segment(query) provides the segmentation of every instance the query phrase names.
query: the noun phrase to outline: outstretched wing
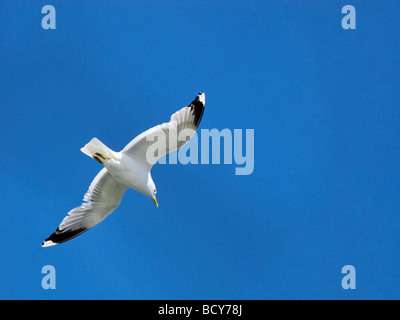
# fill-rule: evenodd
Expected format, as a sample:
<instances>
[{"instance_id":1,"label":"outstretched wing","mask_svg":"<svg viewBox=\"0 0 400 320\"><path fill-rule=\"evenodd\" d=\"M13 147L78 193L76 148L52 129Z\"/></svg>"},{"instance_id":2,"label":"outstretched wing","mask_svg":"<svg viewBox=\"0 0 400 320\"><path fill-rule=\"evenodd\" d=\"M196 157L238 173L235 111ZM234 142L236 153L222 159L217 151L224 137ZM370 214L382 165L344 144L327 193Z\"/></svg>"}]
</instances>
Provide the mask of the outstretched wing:
<instances>
[{"instance_id":1,"label":"outstretched wing","mask_svg":"<svg viewBox=\"0 0 400 320\"><path fill-rule=\"evenodd\" d=\"M84 197L84 201L81 206L71 210L61 223L55 232L46 239L42 245L44 247L55 245L71 239L81 234L102 221L113 211L117 208L127 187L114 179L108 172L106 168L103 168L94 179Z\"/></svg>"},{"instance_id":2,"label":"outstretched wing","mask_svg":"<svg viewBox=\"0 0 400 320\"><path fill-rule=\"evenodd\" d=\"M178 111L172 115L169 122L158 125L140 134L127 145L121 152L126 154L134 158L147 168L150 169L157 160L168 153L175 151L182 147L194 134L201 121L205 105L205 93L199 93L197 97L187 106ZM156 147L153 149L149 149L152 145Z\"/></svg>"}]
</instances>

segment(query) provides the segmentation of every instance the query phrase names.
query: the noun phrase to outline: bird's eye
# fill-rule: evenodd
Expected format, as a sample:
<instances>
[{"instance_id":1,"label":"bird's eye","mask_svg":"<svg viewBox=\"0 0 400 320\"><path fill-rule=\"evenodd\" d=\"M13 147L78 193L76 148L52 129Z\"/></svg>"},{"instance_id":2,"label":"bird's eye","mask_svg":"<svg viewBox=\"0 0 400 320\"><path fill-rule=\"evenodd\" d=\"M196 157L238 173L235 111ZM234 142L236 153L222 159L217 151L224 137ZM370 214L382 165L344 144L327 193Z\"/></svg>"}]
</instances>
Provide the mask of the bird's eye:
<instances>
[{"instance_id":1,"label":"bird's eye","mask_svg":"<svg viewBox=\"0 0 400 320\"><path fill-rule=\"evenodd\" d=\"M158 193L157 192L155 188L154 190L154 194Z\"/></svg>"}]
</instances>

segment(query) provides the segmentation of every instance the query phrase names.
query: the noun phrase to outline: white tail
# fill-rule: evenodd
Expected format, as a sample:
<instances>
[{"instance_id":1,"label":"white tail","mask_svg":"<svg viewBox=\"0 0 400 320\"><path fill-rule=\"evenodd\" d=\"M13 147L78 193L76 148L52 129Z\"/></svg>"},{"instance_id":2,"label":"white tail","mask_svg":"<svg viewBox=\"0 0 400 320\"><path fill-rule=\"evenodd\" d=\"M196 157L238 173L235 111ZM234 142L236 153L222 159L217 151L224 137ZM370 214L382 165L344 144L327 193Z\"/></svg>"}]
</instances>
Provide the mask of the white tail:
<instances>
[{"instance_id":1,"label":"white tail","mask_svg":"<svg viewBox=\"0 0 400 320\"><path fill-rule=\"evenodd\" d=\"M91 141L82 148L81 149L82 152L98 161L98 162L103 163L103 160L109 159L113 157L113 151L110 149L105 145L98 139L94 137Z\"/></svg>"}]
</instances>

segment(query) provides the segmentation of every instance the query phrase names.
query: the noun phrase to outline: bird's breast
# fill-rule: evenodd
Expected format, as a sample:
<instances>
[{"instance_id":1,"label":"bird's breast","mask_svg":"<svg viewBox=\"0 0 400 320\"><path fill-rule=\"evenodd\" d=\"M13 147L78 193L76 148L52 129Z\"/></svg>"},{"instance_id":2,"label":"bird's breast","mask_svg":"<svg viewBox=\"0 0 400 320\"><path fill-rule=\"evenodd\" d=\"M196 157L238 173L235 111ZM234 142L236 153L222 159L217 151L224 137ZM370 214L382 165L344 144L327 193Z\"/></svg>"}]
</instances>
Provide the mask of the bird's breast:
<instances>
[{"instance_id":1,"label":"bird's breast","mask_svg":"<svg viewBox=\"0 0 400 320\"><path fill-rule=\"evenodd\" d=\"M133 158L123 155L120 160L115 160L111 159L105 163L106 168L115 179L128 187L138 190L142 186L146 184L147 180L148 173L146 169L140 166Z\"/></svg>"}]
</instances>

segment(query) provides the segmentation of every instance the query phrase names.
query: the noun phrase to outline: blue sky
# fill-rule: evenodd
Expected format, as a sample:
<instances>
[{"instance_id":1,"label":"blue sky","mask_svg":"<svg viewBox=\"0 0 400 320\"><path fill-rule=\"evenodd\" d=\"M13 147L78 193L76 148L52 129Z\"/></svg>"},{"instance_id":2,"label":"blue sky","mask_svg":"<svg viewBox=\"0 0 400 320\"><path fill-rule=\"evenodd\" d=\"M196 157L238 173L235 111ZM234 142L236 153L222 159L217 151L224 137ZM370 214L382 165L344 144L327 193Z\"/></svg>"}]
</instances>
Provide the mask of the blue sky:
<instances>
[{"instance_id":1,"label":"blue sky","mask_svg":"<svg viewBox=\"0 0 400 320\"><path fill-rule=\"evenodd\" d=\"M0 227L0 299L400 299L400 196L399 192L400 64L400 3L396 1L292 1L0 1L0 133L1 141L0 176L2 181ZM205 165L156 165L151 172L157 186L159 209L151 200L132 190L127 191L119 208L102 223L77 238L55 247L41 248L40 243L53 232L69 210L79 205L90 183L102 167L79 151L92 137L97 137L114 150L120 150L139 133L155 125L169 120L171 114L191 101L199 91L205 91L207 104L200 129L255 129L255 172L246 176L235 176L235 164ZM341 7L351 3L356 9L356 30L343 30ZM56 8L56 30L43 30L41 8L48 3ZM344 290L341 286L343 265L353 265L356 270L356 290ZM56 270L56 290L43 290L41 268L52 264Z\"/></svg>"}]
</instances>

